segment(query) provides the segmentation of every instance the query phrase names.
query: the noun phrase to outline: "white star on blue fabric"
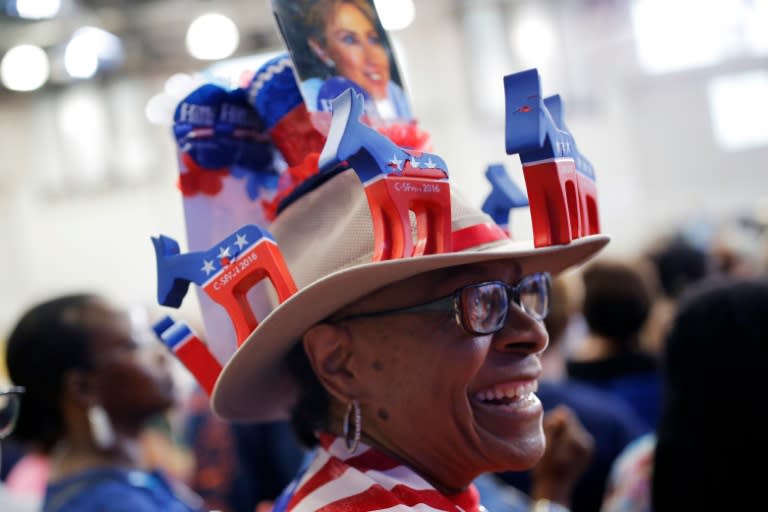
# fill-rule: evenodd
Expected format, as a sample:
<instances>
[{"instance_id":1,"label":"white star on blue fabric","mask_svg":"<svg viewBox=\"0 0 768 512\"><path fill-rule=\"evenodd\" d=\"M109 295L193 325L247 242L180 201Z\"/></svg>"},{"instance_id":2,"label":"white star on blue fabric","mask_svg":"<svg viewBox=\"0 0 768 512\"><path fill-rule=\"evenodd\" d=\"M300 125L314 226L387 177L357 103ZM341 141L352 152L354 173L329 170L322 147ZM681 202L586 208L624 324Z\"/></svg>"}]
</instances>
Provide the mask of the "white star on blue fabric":
<instances>
[{"instance_id":1,"label":"white star on blue fabric","mask_svg":"<svg viewBox=\"0 0 768 512\"><path fill-rule=\"evenodd\" d=\"M431 156L425 164L426 167L431 169L436 168L437 164L436 163L432 161Z\"/></svg>"},{"instance_id":2,"label":"white star on blue fabric","mask_svg":"<svg viewBox=\"0 0 768 512\"><path fill-rule=\"evenodd\" d=\"M420 163L419 163L415 157L412 157L410 161L412 169L413 168L419 168Z\"/></svg>"},{"instance_id":3,"label":"white star on blue fabric","mask_svg":"<svg viewBox=\"0 0 768 512\"><path fill-rule=\"evenodd\" d=\"M236 235L236 241L233 243L238 247L241 251L243 247L248 244L246 237L246 235L238 235L240 234Z\"/></svg>"},{"instance_id":4,"label":"white star on blue fabric","mask_svg":"<svg viewBox=\"0 0 768 512\"><path fill-rule=\"evenodd\" d=\"M204 260L204 264L201 270L206 273L206 277L207 276L211 275L209 274L215 271L215 268L212 260Z\"/></svg>"},{"instance_id":5,"label":"white star on blue fabric","mask_svg":"<svg viewBox=\"0 0 768 512\"><path fill-rule=\"evenodd\" d=\"M229 258L230 256L230 248L228 247L221 247L218 256L218 258L222 259L223 258Z\"/></svg>"},{"instance_id":6,"label":"white star on blue fabric","mask_svg":"<svg viewBox=\"0 0 768 512\"><path fill-rule=\"evenodd\" d=\"M404 160L398 159L396 154L393 154L393 158L388 162L388 164L393 165L399 171Z\"/></svg>"}]
</instances>

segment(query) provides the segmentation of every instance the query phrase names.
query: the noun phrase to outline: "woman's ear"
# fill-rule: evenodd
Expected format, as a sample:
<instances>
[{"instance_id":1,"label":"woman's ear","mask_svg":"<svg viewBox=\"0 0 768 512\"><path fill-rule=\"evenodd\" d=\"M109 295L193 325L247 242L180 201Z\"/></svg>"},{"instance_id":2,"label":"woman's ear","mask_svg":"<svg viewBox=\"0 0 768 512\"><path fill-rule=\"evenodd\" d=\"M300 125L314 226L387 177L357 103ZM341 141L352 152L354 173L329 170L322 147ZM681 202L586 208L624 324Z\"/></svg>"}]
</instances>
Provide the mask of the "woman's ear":
<instances>
[{"instance_id":1,"label":"woman's ear","mask_svg":"<svg viewBox=\"0 0 768 512\"><path fill-rule=\"evenodd\" d=\"M80 404L85 407L95 402L95 387L92 378L83 370L72 369L65 373L62 383L62 398Z\"/></svg>"},{"instance_id":2,"label":"woman's ear","mask_svg":"<svg viewBox=\"0 0 768 512\"><path fill-rule=\"evenodd\" d=\"M323 323L315 325L306 332L303 337L303 346L315 374L327 390L343 403L356 396L357 387L355 375L349 370L349 359L352 354L351 349L352 345L348 330L336 325Z\"/></svg>"},{"instance_id":3,"label":"woman's ear","mask_svg":"<svg viewBox=\"0 0 768 512\"><path fill-rule=\"evenodd\" d=\"M313 54L324 63L325 66L329 68L335 68L335 63L333 60L321 46L318 42L313 39L308 39L308 45Z\"/></svg>"}]
</instances>

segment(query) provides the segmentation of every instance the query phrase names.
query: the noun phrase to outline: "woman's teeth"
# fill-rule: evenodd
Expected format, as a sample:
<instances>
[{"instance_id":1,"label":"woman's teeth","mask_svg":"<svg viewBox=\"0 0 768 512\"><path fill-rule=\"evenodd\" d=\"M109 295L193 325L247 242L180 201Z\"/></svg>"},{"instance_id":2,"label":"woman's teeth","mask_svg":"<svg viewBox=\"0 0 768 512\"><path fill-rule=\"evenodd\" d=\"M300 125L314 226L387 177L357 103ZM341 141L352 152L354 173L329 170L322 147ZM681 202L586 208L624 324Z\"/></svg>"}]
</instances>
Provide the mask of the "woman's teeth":
<instances>
[{"instance_id":1,"label":"woman's teeth","mask_svg":"<svg viewBox=\"0 0 768 512\"><path fill-rule=\"evenodd\" d=\"M538 381L534 380L522 383L515 383L501 384L475 393L474 398L479 401L499 405L509 403L518 400L529 400L538 388Z\"/></svg>"}]
</instances>

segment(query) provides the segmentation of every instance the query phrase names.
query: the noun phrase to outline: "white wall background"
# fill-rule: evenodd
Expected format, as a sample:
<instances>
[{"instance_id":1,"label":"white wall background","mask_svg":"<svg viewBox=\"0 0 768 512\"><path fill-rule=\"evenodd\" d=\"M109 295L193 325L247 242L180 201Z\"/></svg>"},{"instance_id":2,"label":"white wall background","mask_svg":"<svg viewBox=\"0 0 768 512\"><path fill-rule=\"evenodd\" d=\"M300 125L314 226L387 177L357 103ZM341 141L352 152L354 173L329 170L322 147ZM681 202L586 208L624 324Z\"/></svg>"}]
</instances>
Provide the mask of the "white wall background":
<instances>
[{"instance_id":1,"label":"white wall background","mask_svg":"<svg viewBox=\"0 0 768 512\"><path fill-rule=\"evenodd\" d=\"M166 77L144 76L125 81L82 84L78 92L100 103L109 115L93 122L92 130L73 136L55 128L63 100L73 90L56 90L33 95L13 94L0 101L0 292L0 338L27 305L58 292L91 288L127 302L155 305L155 262L149 236L164 233L185 243L180 193L175 189L176 169L174 142L169 131L149 124L143 114L146 101L161 88ZM647 75L638 65L626 1L586 1L572 2L538 2L556 28L555 54L539 64L545 95L557 92L563 96L567 121L581 149L596 167L602 228L614 238L609 251L628 253L641 250L651 241L689 219L704 215L716 219L756 208L767 196L768 147L725 153L714 143L706 90L709 79L722 73L767 67L768 59L750 59L665 75ZM504 153L502 76L532 66L509 48L510 24L528 3L481 1L416 1L416 20L410 28L392 34L420 125L432 134L434 150L447 161L454 179L479 206L489 191L483 173L488 163L503 162L519 185L524 185L517 158ZM109 155L97 163L78 160L73 142L102 148ZM526 210L513 213L512 228L518 237L530 236L530 222ZM90 172L106 160L112 179L91 184ZM185 302L183 317L193 321L197 310L193 292ZM62 176L73 172L86 192L73 193Z\"/></svg>"}]
</instances>

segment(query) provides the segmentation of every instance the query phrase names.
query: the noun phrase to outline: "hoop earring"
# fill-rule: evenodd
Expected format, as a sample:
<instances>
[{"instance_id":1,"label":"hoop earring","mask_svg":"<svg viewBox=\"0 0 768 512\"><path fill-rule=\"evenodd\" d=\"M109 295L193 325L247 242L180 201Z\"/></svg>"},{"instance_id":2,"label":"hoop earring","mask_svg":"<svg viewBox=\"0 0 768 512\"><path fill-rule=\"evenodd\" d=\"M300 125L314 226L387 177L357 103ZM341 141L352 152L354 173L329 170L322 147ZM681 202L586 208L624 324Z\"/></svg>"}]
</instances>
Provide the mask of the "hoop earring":
<instances>
[{"instance_id":1,"label":"hoop earring","mask_svg":"<svg viewBox=\"0 0 768 512\"><path fill-rule=\"evenodd\" d=\"M348 405L344 418L343 425L343 431L345 444L349 453L354 453L359 445L361 434L361 415L359 403L357 400L352 400ZM352 432L352 436L350 436L350 420L354 420L354 432Z\"/></svg>"},{"instance_id":2,"label":"hoop earring","mask_svg":"<svg viewBox=\"0 0 768 512\"><path fill-rule=\"evenodd\" d=\"M98 405L92 405L88 407L87 415L92 437L97 447L103 450L108 450L114 446L115 438L115 434L108 415L102 406Z\"/></svg>"}]
</instances>

